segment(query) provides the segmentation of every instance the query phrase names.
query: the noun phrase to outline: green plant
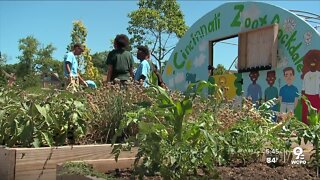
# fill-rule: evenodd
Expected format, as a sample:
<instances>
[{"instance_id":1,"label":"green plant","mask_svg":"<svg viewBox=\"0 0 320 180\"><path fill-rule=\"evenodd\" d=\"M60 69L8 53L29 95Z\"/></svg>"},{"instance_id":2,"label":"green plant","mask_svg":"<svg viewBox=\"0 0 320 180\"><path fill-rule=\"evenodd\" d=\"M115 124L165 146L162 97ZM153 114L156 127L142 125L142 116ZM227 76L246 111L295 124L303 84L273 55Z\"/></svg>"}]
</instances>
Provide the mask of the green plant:
<instances>
[{"instance_id":1,"label":"green plant","mask_svg":"<svg viewBox=\"0 0 320 180\"><path fill-rule=\"evenodd\" d=\"M85 104L79 101L69 97L59 96L58 94L40 95L29 95L22 91L7 90L2 88L0 92L0 143L9 147L18 146L28 147L33 146L33 147L46 146L63 145L69 141L68 143L75 143L76 139L85 134L86 128L86 121L88 117L86 110Z\"/></svg>"},{"instance_id":2,"label":"green plant","mask_svg":"<svg viewBox=\"0 0 320 180\"><path fill-rule=\"evenodd\" d=\"M113 153L115 154L117 159L122 149L126 147L138 146L138 152L135 163L135 171L141 178L145 175L152 175L158 173L166 179L173 178L185 178L189 176L198 176L197 170L202 169L205 174L212 177L216 175L213 170L214 166L213 160L218 158L216 151L219 150L217 142L219 138L216 128L219 125L214 121L213 116L205 112L193 118L191 114L193 107L193 103L198 97L196 94L172 96L167 93L163 88L156 86L151 86L148 91L149 95L156 97L157 102L146 108L143 107L136 111L126 113L126 119L122 121L121 125L118 131L121 132L128 126L133 123L138 124L139 131L137 135L129 138L126 144L120 144L114 145ZM202 89L212 84L202 81L198 83L196 92L202 92ZM220 142L224 139L220 137Z\"/></svg>"},{"instance_id":3,"label":"green plant","mask_svg":"<svg viewBox=\"0 0 320 180\"><path fill-rule=\"evenodd\" d=\"M313 152L311 156L312 159L311 164L313 164L316 168L317 166L317 174L319 177L320 157L320 113L316 108L312 107L311 103L310 102L307 98L308 97L303 96L302 98L303 98L307 105L309 114L308 117L309 126L308 126L303 123L301 123L302 128L301 126L298 130L298 142L300 145L303 138L305 144L306 143L311 142L313 145Z\"/></svg>"},{"instance_id":4,"label":"green plant","mask_svg":"<svg viewBox=\"0 0 320 180\"><path fill-rule=\"evenodd\" d=\"M119 84L109 84L94 91L88 94L87 97L90 107L92 118L89 123L88 130L89 130L87 138L90 138L86 141L94 143L96 142L101 143L110 143L113 136L121 121L125 117L125 113L130 111L135 110L140 106L149 106L151 99L143 92L143 88L137 85L129 83L123 90ZM123 130L120 137L117 140L117 142L123 142L125 138L131 135L136 133L136 128L134 125Z\"/></svg>"},{"instance_id":5,"label":"green plant","mask_svg":"<svg viewBox=\"0 0 320 180\"><path fill-rule=\"evenodd\" d=\"M88 163L82 162L67 162L63 164L62 169L62 170L59 175L73 175L90 176L105 179L112 180L110 179L115 179L113 178L108 176L102 173L100 173L94 170L92 166L91 167Z\"/></svg>"}]
</instances>

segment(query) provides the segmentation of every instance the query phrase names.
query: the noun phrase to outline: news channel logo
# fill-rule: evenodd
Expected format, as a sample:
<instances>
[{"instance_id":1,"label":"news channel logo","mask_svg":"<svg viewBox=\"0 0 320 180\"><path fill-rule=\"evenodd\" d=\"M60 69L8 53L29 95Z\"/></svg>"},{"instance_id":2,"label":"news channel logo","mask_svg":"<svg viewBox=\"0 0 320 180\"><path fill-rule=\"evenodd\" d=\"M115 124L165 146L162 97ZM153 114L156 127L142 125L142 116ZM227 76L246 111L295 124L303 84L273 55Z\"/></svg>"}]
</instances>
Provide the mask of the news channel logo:
<instances>
[{"instance_id":1,"label":"news channel logo","mask_svg":"<svg viewBox=\"0 0 320 180\"><path fill-rule=\"evenodd\" d=\"M295 147L293 150L294 159L292 161L291 159L291 164L296 165L302 164L306 164L306 160L304 158L304 153L302 148L300 147Z\"/></svg>"}]
</instances>

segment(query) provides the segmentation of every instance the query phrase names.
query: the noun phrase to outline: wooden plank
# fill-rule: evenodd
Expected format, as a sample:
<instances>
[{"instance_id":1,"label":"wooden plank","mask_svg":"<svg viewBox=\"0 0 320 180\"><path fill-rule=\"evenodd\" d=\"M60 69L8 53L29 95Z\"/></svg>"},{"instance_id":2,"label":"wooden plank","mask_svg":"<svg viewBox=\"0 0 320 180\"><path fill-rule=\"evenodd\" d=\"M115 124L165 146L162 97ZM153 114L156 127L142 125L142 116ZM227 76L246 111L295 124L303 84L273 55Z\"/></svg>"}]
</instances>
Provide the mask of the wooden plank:
<instances>
[{"instance_id":1,"label":"wooden plank","mask_svg":"<svg viewBox=\"0 0 320 180\"><path fill-rule=\"evenodd\" d=\"M68 146L53 148L25 148L17 149L16 158L16 172L27 170L38 169L42 169L45 164L45 168L55 168L56 164L63 162L69 161L82 160L108 159L115 158L111 152L113 148L110 144L105 145L88 145L72 146L74 147ZM131 152L127 151L123 151L119 157L134 157L137 151L135 150Z\"/></svg>"},{"instance_id":2,"label":"wooden plank","mask_svg":"<svg viewBox=\"0 0 320 180\"><path fill-rule=\"evenodd\" d=\"M95 170L99 172L104 173L115 170L116 169L123 169L132 168L134 163L135 158L119 158L117 162L113 159L109 159L91 160L85 160L85 162L91 165Z\"/></svg>"},{"instance_id":3,"label":"wooden plank","mask_svg":"<svg viewBox=\"0 0 320 180\"><path fill-rule=\"evenodd\" d=\"M13 149L11 149L0 147L0 179L7 180L13 180L15 177L15 163L16 151Z\"/></svg>"},{"instance_id":4,"label":"wooden plank","mask_svg":"<svg viewBox=\"0 0 320 180\"><path fill-rule=\"evenodd\" d=\"M22 171L18 173L16 173L15 178L15 180L55 180L56 178L56 169L45 169L44 171L40 170L34 170Z\"/></svg>"},{"instance_id":5,"label":"wooden plank","mask_svg":"<svg viewBox=\"0 0 320 180\"><path fill-rule=\"evenodd\" d=\"M272 61L271 66L272 64L272 69L275 69L277 66L277 59L278 43L278 31L279 27L278 24L274 24L273 29L274 27L273 32L274 32L273 37L274 43L273 41L272 57Z\"/></svg>"},{"instance_id":6,"label":"wooden plank","mask_svg":"<svg viewBox=\"0 0 320 180\"><path fill-rule=\"evenodd\" d=\"M16 168L15 166L16 177L22 177L21 174L23 175L27 173L28 177L37 179L37 178L43 169L48 170L56 170L56 164L61 163L68 161L90 160L101 159L111 159L115 158L111 152L113 148L109 143L104 145L87 145L71 146L67 146L52 148L48 147L44 148L17 148L16 151ZM133 149L133 151L124 151L120 154L120 158L123 157L133 157L137 154L137 149ZM55 177L55 172L50 174Z\"/></svg>"}]
</instances>

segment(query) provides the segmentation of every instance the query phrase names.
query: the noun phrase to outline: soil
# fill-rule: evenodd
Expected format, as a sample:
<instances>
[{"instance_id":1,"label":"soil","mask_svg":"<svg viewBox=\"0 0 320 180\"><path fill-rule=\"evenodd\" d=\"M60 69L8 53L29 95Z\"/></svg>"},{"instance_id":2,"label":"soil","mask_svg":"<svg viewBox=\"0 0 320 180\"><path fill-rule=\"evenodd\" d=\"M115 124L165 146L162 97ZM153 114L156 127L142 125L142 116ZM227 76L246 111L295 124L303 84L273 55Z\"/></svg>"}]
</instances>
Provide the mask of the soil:
<instances>
[{"instance_id":1,"label":"soil","mask_svg":"<svg viewBox=\"0 0 320 180\"><path fill-rule=\"evenodd\" d=\"M316 178L316 172L300 165L301 166L290 166L292 165L286 166L270 167L265 164L261 164L255 163L257 164L253 164L246 166L248 167L218 167L218 171L220 174L221 179L230 180L238 179L241 180L258 180L263 179L282 180L284 179L291 180L300 179L298 180L307 179L320 179L320 177Z\"/></svg>"},{"instance_id":2,"label":"soil","mask_svg":"<svg viewBox=\"0 0 320 180\"><path fill-rule=\"evenodd\" d=\"M291 165L274 167L269 167L268 165L260 163L254 163L245 167L217 167L217 170L222 180L262 180L266 179L275 180L314 180L320 180L320 177L316 177L316 171L307 168L300 165L294 165L296 166ZM127 169L111 173L110 175L115 175L114 177L125 180L129 179L132 174L132 170ZM151 177L146 177L143 179L152 180L159 180L162 178L158 176L153 176ZM198 176L200 177L195 179L209 179L204 176Z\"/></svg>"}]
</instances>

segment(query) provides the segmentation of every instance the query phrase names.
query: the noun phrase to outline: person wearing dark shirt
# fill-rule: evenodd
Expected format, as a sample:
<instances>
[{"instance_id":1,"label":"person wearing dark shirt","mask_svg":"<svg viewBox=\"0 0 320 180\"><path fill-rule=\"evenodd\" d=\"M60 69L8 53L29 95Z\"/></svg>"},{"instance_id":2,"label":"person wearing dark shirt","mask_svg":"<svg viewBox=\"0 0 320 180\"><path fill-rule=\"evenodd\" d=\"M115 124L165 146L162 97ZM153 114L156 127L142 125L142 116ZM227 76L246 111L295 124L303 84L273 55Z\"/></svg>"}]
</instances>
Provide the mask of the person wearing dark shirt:
<instances>
[{"instance_id":1,"label":"person wearing dark shirt","mask_svg":"<svg viewBox=\"0 0 320 180\"><path fill-rule=\"evenodd\" d=\"M109 53L106 61L107 65L107 82L111 82L115 80L115 79L119 79L122 83L126 81L130 80L130 78L133 78L133 64L134 62L132 54L128 50L129 44L129 40L127 36L123 34L119 34L121 35L117 35L114 41L114 50L113 50Z\"/></svg>"}]
</instances>

